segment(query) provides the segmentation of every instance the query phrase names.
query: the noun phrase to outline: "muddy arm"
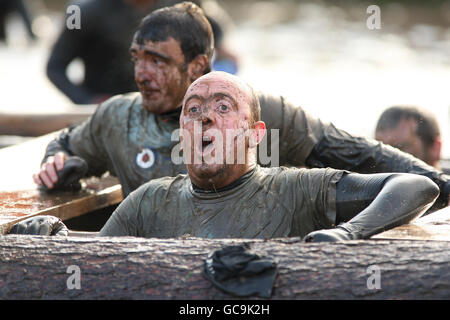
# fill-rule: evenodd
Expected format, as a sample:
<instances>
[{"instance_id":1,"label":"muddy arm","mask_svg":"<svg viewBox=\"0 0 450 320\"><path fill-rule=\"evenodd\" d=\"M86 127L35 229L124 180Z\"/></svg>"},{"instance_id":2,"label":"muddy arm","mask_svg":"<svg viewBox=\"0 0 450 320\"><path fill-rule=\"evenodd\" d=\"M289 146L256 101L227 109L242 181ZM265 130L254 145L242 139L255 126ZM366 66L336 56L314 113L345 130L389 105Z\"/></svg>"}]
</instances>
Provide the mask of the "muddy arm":
<instances>
[{"instance_id":1,"label":"muddy arm","mask_svg":"<svg viewBox=\"0 0 450 320\"><path fill-rule=\"evenodd\" d=\"M376 141L360 137L354 137L342 130L335 128L331 123L324 131L322 136L309 155L305 162L308 167L330 167L348 170L360 173L377 173L388 172L411 173L421 175L429 178L438 185L440 191L440 195L431 211L439 209L448 205L450 190L450 177L428 165L422 161L404 152L392 147Z\"/></svg>"},{"instance_id":2,"label":"muddy arm","mask_svg":"<svg viewBox=\"0 0 450 320\"><path fill-rule=\"evenodd\" d=\"M312 232L305 237L305 242L335 241L344 240L367 239L374 235L409 222L422 215L433 203L439 193L437 186L429 179L417 175L407 174L383 174L363 175L352 173L344 176L337 184L336 202L337 228Z\"/></svg>"}]
</instances>

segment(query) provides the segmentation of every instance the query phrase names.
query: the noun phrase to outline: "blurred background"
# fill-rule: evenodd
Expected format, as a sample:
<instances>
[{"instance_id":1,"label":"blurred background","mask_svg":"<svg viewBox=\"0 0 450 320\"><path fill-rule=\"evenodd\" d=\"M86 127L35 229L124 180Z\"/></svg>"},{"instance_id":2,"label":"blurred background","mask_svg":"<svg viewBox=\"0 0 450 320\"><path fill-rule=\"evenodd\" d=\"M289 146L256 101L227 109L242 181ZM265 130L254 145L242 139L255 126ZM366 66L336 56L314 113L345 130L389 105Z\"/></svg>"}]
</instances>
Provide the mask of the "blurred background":
<instances>
[{"instance_id":1,"label":"blurred background","mask_svg":"<svg viewBox=\"0 0 450 320\"><path fill-rule=\"evenodd\" d=\"M443 142L442 157L450 160L450 1L312 1L279 0L275 1L225 0L221 1L205 1L204 7L211 11L222 8L227 15L224 24L224 44L236 57L238 74L259 90L284 96L310 113L351 133L373 138L377 119L384 110L392 105L407 104L417 105L427 109L437 115ZM72 112L77 106L51 83L46 76L46 66L52 47L65 23L65 11L69 2L61 0L24 0L30 13L31 29L36 39L32 38L21 15L16 12L8 14L5 27L6 41L0 41L0 113L34 113L39 114ZM381 10L381 29L370 30L365 22L372 15L366 12L368 5L377 4ZM69 66L66 73L70 79L76 83L83 80L83 62L75 60Z\"/></svg>"}]
</instances>

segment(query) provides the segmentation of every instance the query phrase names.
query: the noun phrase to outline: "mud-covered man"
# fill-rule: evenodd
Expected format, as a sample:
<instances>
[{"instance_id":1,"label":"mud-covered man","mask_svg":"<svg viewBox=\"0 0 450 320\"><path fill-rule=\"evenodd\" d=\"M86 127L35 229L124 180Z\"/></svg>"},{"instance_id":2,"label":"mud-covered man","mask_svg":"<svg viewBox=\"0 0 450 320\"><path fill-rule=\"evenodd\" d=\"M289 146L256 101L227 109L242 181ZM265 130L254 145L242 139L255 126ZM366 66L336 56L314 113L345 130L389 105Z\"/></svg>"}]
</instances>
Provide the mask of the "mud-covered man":
<instances>
[{"instance_id":1,"label":"mud-covered man","mask_svg":"<svg viewBox=\"0 0 450 320\"><path fill-rule=\"evenodd\" d=\"M170 238L188 235L205 238L265 238L301 236L306 242L366 239L375 234L410 221L424 213L432 204L439 194L438 187L430 179L418 175L394 173L365 175L332 169L302 169L281 167L263 168L257 165L257 146L261 141L266 131L265 123L260 120L259 100L250 86L235 76L221 72L212 72L196 80L187 90L180 118L181 137L184 159L188 173L153 180L143 185L128 196L115 211L100 232L100 236L126 236ZM16 226L12 233L28 233L26 222ZM55 227L61 231L60 221Z\"/></svg>"},{"instance_id":2,"label":"mud-covered man","mask_svg":"<svg viewBox=\"0 0 450 320\"><path fill-rule=\"evenodd\" d=\"M102 102L114 95L130 92L138 90L134 79L133 64L128 60L129 55L128 51L133 35L141 20L150 12L165 6L169 6L182 1L170 0L75 0L70 2L70 7L74 5L78 8L81 15L79 29L69 29L65 23L59 36L52 49L47 65L47 76L52 83L73 102L79 104L94 104ZM75 83L67 75L67 68L74 59L80 59L84 65L84 76L82 83ZM223 34L222 27L211 17L207 17L213 26L214 36L217 41L222 42ZM221 52L227 53L227 49L223 43Z\"/></svg>"},{"instance_id":3,"label":"mud-covered man","mask_svg":"<svg viewBox=\"0 0 450 320\"><path fill-rule=\"evenodd\" d=\"M179 143L171 135L178 127L183 96L191 83L210 70L210 63L214 48L211 26L206 19L202 10L192 3L184 3L155 11L143 20L134 37L130 50L134 65L135 79L140 92L116 96L100 105L94 115L83 124L70 131L66 131L49 144L41 169L34 177L36 184L49 189L64 188L67 181L73 182L73 177L65 181L64 167L70 164L75 167L84 165L88 167L87 175L100 175L107 171L119 178L125 196L149 180L165 176L174 176L185 171L185 166L171 160L172 148ZM261 106L261 117L268 129L277 129L279 138L278 150L279 155L278 164L284 166L331 167L364 173L387 172L408 172L430 177L439 187L442 193L436 202L436 208L447 205L450 186L450 178L419 160L394 148L364 138L354 137L328 123L323 122L307 114L303 109L288 102L282 97L259 94L258 98ZM267 130L267 139L272 143L278 143L271 140L271 130Z\"/></svg>"}]
</instances>

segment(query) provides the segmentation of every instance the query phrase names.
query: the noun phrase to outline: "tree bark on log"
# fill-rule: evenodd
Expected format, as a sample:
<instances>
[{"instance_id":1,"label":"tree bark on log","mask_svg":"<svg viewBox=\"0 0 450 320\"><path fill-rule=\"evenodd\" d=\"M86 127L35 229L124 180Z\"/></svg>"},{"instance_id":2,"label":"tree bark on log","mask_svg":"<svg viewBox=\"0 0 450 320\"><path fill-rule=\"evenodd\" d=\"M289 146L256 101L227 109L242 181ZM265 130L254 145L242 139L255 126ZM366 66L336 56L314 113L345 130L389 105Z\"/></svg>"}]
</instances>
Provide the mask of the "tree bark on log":
<instances>
[{"instance_id":1,"label":"tree bark on log","mask_svg":"<svg viewBox=\"0 0 450 320\"><path fill-rule=\"evenodd\" d=\"M232 299L236 298L216 288L202 273L205 258L210 252L228 245L249 243L253 252L274 258L278 266L278 273L274 285L271 299L450 299L450 243L445 241L392 241L380 240L354 241L339 243L301 243L299 238L263 240L209 240L196 238L176 239L109 238L51 237L7 235L0 237L0 299L208 299ZM80 289L69 289L67 284L75 272L68 267L74 265L80 268ZM380 288L369 289L368 284L375 274L368 271L372 265L379 269Z\"/></svg>"}]
</instances>

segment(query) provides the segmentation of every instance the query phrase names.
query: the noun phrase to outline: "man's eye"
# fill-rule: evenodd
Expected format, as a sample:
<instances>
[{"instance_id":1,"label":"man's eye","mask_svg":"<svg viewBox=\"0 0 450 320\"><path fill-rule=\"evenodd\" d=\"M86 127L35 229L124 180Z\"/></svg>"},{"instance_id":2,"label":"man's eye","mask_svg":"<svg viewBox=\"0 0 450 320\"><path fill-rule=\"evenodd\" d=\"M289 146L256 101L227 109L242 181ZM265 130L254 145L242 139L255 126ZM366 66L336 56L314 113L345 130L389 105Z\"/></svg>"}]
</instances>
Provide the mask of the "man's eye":
<instances>
[{"instance_id":1,"label":"man's eye","mask_svg":"<svg viewBox=\"0 0 450 320\"><path fill-rule=\"evenodd\" d=\"M228 111L228 106L224 105L220 105L219 109L220 107L220 111Z\"/></svg>"},{"instance_id":2,"label":"man's eye","mask_svg":"<svg viewBox=\"0 0 450 320\"><path fill-rule=\"evenodd\" d=\"M154 58L153 61L154 64L158 66L162 66L164 64L163 60L156 58Z\"/></svg>"},{"instance_id":3,"label":"man's eye","mask_svg":"<svg viewBox=\"0 0 450 320\"><path fill-rule=\"evenodd\" d=\"M191 107L189 110L190 113L197 113L198 111L198 107Z\"/></svg>"}]
</instances>

